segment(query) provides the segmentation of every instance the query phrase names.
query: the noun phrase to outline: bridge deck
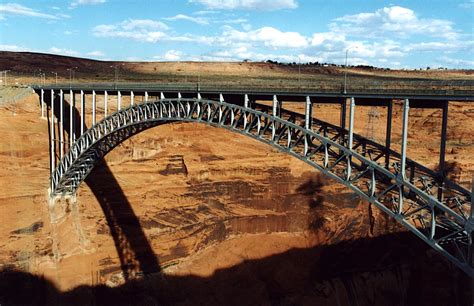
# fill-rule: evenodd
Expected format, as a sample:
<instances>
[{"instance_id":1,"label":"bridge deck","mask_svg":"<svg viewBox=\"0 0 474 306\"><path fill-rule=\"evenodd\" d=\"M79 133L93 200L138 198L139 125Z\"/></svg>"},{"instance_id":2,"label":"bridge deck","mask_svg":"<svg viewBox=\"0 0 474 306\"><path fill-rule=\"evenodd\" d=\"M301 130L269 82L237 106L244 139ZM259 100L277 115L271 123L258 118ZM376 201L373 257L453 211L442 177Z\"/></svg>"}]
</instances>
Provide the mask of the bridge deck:
<instances>
[{"instance_id":1,"label":"bridge deck","mask_svg":"<svg viewBox=\"0 0 474 306\"><path fill-rule=\"evenodd\" d=\"M81 90L90 95L92 91L101 92L107 91L111 94L115 93L119 91L126 92L134 92L138 94L146 92L151 93L169 93L195 94L199 92L202 94L217 95L221 94L241 96L245 94L254 99L266 99L271 96L276 95L285 101L304 101L305 97L320 98L321 103L337 103L333 100L338 100L351 97L368 100L368 103L376 103L377 100L384 99L409 99L415 101L419 100L424 101L459 101L474 102L474 86L469 85L460 89L441 89L437 90L420 88L408 89L398 89L394 88L384 89L367 88L365 91L351 91L345 94L339 90L315 89L287 87L287 88L281 86L272 88L255 88L249 87L241 88L234 86L223 87L221 86L189 84L137 84L133 83L113 84L108 83L92 84L85 83L81 84L64 84L40 86L32 86L36 89L53 90Z\"/></svg>"}]
</instances>

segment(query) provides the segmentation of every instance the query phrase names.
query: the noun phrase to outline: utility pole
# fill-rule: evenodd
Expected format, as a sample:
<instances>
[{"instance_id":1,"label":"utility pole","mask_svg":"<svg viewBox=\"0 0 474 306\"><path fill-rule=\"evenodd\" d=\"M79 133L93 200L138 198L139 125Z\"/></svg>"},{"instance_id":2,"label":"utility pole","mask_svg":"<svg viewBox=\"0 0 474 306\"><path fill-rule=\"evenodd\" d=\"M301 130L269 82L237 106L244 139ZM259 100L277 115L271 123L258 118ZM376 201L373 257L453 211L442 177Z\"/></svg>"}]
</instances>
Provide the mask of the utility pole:
<instances>
[{"instance_id":1,"label":"utility pole","mask_svg":"<svg viewBox=\"0 0 474 306\"><path fill-rule=\"evenodd\" d=\"M9 70L5 70L3 71L4 75L4 85L7 86L7 72L11 71Z\"/></svg>"},{"instance_id":2,"label":"utility pole","mask_svg":"<svg viewBox=\"0 0 474 306\"><path fill-rule=\"evenodd\" d=\"M56 72L52 72L50 73L55 74L55 83L57 86L58 82L58 73Z\"/></svg>"},{"instance_id":3,"label":"utility pole","mask_svg":"<svg viewBox=\"0 0 474 306\"><path fill-rule=\"evenodd\" d=\"M300 59L298 66L299 69L298 70L299 74L298 72L298 78L299 82L298 82L300 90L301 88L301 61Z\"/></svg>"},{"instance_id":4,"label":"utility pole","mask_svg":"<svg viewBox=\"0 0 474 306\"><path fill-rule=\"evenodd\" d=\"M346 50L345 57L345 61L344 78L344 94L348 93L347 92L347 66L348 56L348 52L350 48L347 48Z\"/></svg>"},{"instance_id":5,"label":"utility pole","mask_svg":"<svg viewBox=\"0 0 474 306\"><path fill-rule=\"evenodd\" d=\"M72 86L72 82L74 79L74 70L78 68L79 67L70 67L72 68L68 68L67 71L69 71L70 89Z\"/></svg>"},{"instance_id":6,"label":"utility pole","mask_svg":"<svg viewBox=\"0 0 474 306\"><path fill-rule=\"evenodd\" d=\"M114 86L115 90L117 87L117 85L119 73L118 69L119 67L120 66L124 64L119 65L118 63L117 65L113 65L109 67L114 68Z\"/></svg>"},{"instance_id":7,"label":"utility pole","mask_svg":"<svg viewBox=\"0 0 474 306\"><path fill-rule=\"evenodd\" d=\"M346 49L345 56L345 61L344 78L344 92L342 93L346 94L347 92L347 75L348 57L348 51L352 48L357 48L357 46L353 46L355 47L350 47Z\"/></svg>"},{"instance_id":8,"label":"utility pole","mask_svg":"<svg viewBox=\"0 0 474 306\"><path fill-rule=\"evenodd\" d=\"M38 70L38 75L36 75L36 70L35 73L35 83L37 80L37 76L39 79L38 83L40 86L42 81L41 78L41 69Z\"/></svg>"},{"instance_id":9,"label":"utility pole","mask_svg":"<svg viewBox=\"0 0 474 306\"><path fill-rule=\"evenodd\" d=\"M199 67L198 70L198 83L197 90L199 93L200 89L201 75L201 72L202 62L201 62L198 67Z\"/></svg>"}]
</instances>

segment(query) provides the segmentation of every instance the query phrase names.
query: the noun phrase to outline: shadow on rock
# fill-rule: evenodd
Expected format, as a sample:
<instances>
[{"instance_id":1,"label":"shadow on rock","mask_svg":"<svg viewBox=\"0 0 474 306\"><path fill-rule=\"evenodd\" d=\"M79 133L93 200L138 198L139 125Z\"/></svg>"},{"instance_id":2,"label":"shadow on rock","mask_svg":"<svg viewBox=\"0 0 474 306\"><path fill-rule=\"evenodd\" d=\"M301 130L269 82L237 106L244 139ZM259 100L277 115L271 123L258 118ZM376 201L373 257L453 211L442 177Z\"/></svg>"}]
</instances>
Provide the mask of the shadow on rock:
<instances>
[{"instance_id":1,"label":"shadow on rock","mask_svg":"<svg viewBox=\"0 0 474 306\"><path fill-rule=\"evenodd\" d=\"M85 180L99 202L107 222L121 263L121 268L126 281L138 273L145 273L158 272L160 268L159 263L145 235L138 218L135 214L125 194L105 161L102 161L90 175ZM63 139L68 139L73 135L77 140L80 136L81 126L80 113L74 105L74 101L68 101L63 98L63 111L64 109L63 121L57 119L54 130L59 134L63 130L65 134ZM56 118L61 118L60 113L60 107L61 101L59 96L55 96L54 102L54 114ZM54 152L59 152L56 148L57 143L53 143ZM45 99L49 105L52 103L50 97ZM130 137L141 130L138 128L134 133L130 133ZM51 114L48 114L48 122L50 123ZM48 126L50 135L53 131L50 128L50 124ZM88 130L86 125L83 130ZM47 109L51 111L51 107ZM71 109L71 102L73 106Z\"/></svg>"},{"instance_id":2,"label":"shadow on rock","mask_svg":"<svg viewBox=\"0 0 474 306\"><path fill-rule=\"evenodd\" d=\"M468 305L471 298L470 283L468 277L459 271L420 241L410 233L398 233L375 238L347 241L332 245L290 250L283 253L255 260L246 260L237 265L217 270L210 277L201 277L193 275L177 276L158 273L146 275L140 279L130 281L120 287L110 288L103 285L93 286L81 286L65 292L59 291L50 281L34 275L15 271L3 271L0 275L0 304L5 305L270 305L452 305Z\"/></svg>"},{"instance_id":3,"label":"shadow on rock","mask_svg":"<svg viewBox=\"0 0 474 306\"><path fill-rule=\"evenodd\" d=\"M310 174L306 180L296 189L296 192L301 194L307 198L307 202L309 211L308 216L308 227L310 231L316 231L322 228L324 224L325 220L323 216L323 206L325 198L323 189L326 184L326 179L320 174Z\"/></svg>"}]
</instances>

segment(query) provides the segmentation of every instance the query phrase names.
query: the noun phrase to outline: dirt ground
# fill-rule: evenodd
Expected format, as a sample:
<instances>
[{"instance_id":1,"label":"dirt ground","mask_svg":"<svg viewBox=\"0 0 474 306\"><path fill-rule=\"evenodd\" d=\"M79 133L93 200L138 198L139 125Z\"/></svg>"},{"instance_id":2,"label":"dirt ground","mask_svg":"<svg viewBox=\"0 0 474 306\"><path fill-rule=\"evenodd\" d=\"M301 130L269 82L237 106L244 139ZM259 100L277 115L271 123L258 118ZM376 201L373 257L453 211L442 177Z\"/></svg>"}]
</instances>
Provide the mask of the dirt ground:
<instances>
[{"instance_id":1,"label":"dirt ground","mask_svg":"<svg viewBox=\"0 0 474 306\"><path fill-rule=\"evenodd\" d=\"M0 268L5 271L17 271L0 277L0 283L18 286L50 303L80 304L87 303L104 304L102 298L122 304L212 304L353 305L354 301L359 305L377 304L396 305L409 301L417 304L446 305L455 300L466 300L462 273L392 221L342 186L323 178L310 166L247 137L200 124L176 123L153 128L132 137L113 150L80 187L76 199L63 200L52 210L48 204L49 151L47 120L41 119L37 95L18 102L0 105L0 163L4 165L0 171ZM453 102L450 106L449 142L447 160L459 161L462 171L461 182L468 187L474 170L474 105ZM408 155L431 167L436 167L441 113L436 110L412 110L411 115ZM377 128L385 120L382 108L373 129L368 123L369 108L361 108L357 111L356 132L376 138L384 138L383 129ZM336 123L339 119L338 106L317 105L313 114L320 119ZM394 143L399 143L400 107L395 106ZM0 293L0 299L21 303L20 297ZM36 292L37 285L46 290Z\"/></svg>"}]
</instances>

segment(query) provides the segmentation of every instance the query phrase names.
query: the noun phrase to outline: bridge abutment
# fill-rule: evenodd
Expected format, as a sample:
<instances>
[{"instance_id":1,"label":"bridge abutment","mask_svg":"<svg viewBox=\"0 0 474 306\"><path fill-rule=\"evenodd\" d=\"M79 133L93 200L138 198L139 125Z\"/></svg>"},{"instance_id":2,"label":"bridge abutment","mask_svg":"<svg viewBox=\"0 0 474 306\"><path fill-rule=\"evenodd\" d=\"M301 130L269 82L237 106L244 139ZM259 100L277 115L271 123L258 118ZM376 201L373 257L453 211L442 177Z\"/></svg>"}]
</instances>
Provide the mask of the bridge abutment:
<instances>
[{"instance_id":1,"label":"bridge abutment","mask_svg":"<svg viewBox=\"0 0 474 306\"><path fill-rule=\"evenodd\" d=\"M81 218L78 206L76 195L62 195L60 196L53 196L49 197L48 209L51 227L52 249L55 262L58 263L64 258L76 254L89 253L94 251L91 247L91 242L87 239L81 224Z\"/></svg>"}]
</instances>

